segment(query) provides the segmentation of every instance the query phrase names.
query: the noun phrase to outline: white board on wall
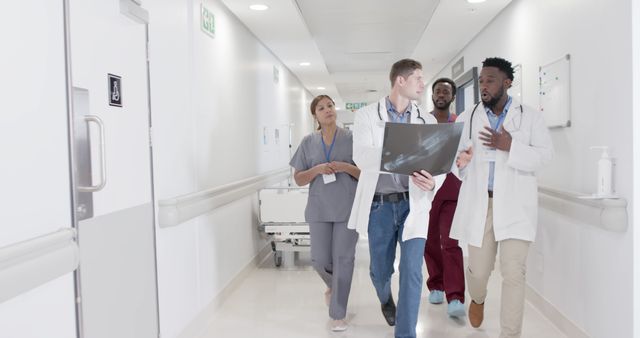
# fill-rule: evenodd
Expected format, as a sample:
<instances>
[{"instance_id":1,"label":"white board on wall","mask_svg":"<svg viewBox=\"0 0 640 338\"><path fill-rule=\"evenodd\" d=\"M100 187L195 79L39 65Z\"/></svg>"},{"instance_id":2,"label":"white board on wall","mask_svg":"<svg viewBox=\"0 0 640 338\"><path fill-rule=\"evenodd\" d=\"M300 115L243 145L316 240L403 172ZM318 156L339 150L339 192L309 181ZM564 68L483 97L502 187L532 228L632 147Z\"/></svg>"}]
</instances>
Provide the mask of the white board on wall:
<instances>
[{"instance_id":1,"label":"white board on wall","mask_svg":"<svg viewBox=\"0 0 640 338\"><path fill-rule=\"evenodd\" d=\"M543 66L539 67L539 108L542 112L545 120L548 127L569 127L571 124L571 102L570 79L570 55L568 54L560 59Z\"/></svg>"}]
</instances>

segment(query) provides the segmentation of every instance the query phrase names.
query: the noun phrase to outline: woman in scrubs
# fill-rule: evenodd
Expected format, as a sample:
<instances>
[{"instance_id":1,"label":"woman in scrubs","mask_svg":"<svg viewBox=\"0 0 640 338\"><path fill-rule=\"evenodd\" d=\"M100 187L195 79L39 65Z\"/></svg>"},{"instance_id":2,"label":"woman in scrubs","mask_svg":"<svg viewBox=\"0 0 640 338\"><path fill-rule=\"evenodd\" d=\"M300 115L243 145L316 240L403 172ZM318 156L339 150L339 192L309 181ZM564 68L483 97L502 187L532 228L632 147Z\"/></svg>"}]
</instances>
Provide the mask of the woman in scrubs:
<instances>
[{"instance_id":1,"label":"woman in scrubs","mask_svg":"<svg viewBox=\"0 0 640 338\"><path fill-rule=\"evenodd\" d=\"M294 178L299 187L310 184L308 201L305 211L305 218L310 227L312 265L326 285L325 301L329 307L332 331L344 331L348 327L345 319L354 266L355 247L358 238L357 231L346 228L354 198L360 170L356 167L352 159L352 134L349 130L338 127L336 121L335 102L328 95L321 95L314 98L310 106L311 113L319 124L318 130L305 136L289 164L295 169Z\"/></svg>"}]
</instances>

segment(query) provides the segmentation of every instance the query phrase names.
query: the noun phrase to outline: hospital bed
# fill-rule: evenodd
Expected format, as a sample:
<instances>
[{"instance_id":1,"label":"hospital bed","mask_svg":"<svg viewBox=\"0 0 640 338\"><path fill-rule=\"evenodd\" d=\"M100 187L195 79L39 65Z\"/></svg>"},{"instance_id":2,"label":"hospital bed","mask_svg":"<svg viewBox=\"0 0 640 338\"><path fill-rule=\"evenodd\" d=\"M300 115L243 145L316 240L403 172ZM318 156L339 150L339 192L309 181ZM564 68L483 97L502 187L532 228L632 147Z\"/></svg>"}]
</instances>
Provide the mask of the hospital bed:
<instances>
[{"instance_id":1,"label":"hospital bed","mask_svg":"<svg viewBox=\"0 0 640 338\"><path fill-rule=\"evenodd\" d=\"M305 221L304 213L308 197L308 187L274 187L272 188L265 188L258 191L259 209L259 224L264 231L271 239L271 246L274 253L274 262L277 267L282 266L282 252L298 252L310 250L310 242L309 225Z\"/></svg>"}]
</instances>

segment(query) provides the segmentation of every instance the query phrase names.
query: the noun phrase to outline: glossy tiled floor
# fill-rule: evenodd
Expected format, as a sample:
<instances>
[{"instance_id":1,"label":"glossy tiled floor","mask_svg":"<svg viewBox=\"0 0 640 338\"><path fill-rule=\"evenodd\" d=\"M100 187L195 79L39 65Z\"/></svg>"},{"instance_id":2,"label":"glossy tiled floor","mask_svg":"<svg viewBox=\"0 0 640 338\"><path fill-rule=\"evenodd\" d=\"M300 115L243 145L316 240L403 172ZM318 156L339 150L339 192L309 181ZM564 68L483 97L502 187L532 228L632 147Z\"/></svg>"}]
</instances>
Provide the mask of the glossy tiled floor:
<instances>
[{"instance_id":1,"label":"glossy tiled floor","mask_svg":"<svg viewBox=\"0 0 640 338\"><path fill-rule=\"evenodd\" d=\"M270 256L240 284L221 306L210 323L203 337L246 338L272 337L285 338L318 338L322 337L361 338L393 338L393 328L386 325L380 311L379 304L368 275L368 250L365 240L361 239L357 250L356 264L347 318L350 326L346 332L334 333L329 330L328 311L323 298L324 286L310 266L308 254L304 253L286 256L282 267L276 269ZM499 304L500 276L494 272L490 281L489 294L485 311L485 320L481 329L471 329L466 317L460 320L454 320L447 316L445 304L435 305L429 304L427 300L428 291L424 287L418 325L418 337L441 338L446 337L495 338L499 337ZM560 338L565 336L534 308L527 304L525 310L523 338ZM395 272L393 289L396 296L398 277Z\"/></svg>"}]
</instances>

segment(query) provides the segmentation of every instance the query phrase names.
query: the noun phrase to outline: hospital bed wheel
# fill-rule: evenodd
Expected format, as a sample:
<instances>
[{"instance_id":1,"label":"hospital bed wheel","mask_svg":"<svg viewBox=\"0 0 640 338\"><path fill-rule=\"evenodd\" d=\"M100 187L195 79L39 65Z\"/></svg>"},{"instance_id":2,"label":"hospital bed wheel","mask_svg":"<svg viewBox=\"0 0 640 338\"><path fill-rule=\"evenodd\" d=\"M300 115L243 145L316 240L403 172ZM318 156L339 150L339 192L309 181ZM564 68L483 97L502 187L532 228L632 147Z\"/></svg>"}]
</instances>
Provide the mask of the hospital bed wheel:
<instances>
[{"instance_id":1,"label":"hospital bed wheel","mask_svg":"<svg viewBox=\"0 0 640 338\"><path fill-rule=\"evenodd\" d=\"M280 267L282 264L282 252L275 251L274 254L274 262L276 267Z\"/></svg>"}]
</instances>

